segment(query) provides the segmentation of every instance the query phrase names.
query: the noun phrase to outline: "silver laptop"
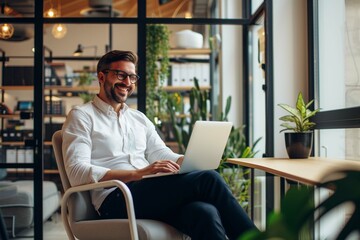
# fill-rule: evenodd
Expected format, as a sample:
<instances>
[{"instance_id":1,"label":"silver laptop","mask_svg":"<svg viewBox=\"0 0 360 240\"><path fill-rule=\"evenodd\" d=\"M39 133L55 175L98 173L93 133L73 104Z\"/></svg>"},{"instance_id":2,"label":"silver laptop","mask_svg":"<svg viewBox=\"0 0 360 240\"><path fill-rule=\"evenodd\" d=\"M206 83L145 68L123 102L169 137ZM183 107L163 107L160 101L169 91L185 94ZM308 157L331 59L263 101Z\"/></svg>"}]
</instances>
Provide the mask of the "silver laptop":
<instances>
[{"instance_id":1,"label":"silver laptop","mask_svg":"<svg viewBox=\"0 0 360 240\"><path fill-rule=\"evenodd\" d=\"M143 178L157 177L176 174L180 174L189 172L197 170L206 170L217 169L220 163L221 159L223 153L233 124L231 122L209 121L197 121L194 126L187 148L185 153L183 162L179 171L174 173L159 173L147 175L144 175Z\"/></svg>"}]
</instances>

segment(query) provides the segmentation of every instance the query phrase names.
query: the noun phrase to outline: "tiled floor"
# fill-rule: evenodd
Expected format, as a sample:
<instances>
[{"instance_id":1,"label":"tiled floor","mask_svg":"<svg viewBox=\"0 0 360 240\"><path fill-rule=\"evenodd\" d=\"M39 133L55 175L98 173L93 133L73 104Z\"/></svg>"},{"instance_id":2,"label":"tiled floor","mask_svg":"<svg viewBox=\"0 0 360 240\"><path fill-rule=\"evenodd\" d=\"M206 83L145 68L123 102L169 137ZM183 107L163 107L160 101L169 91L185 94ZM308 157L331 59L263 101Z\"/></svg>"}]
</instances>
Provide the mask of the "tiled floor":
<instances>
[{"instance_id":1,"label":"tiled floor","mask_svg":"<svg viewBox=\"0 0 360 240\"><path fill-rule=\"evenodd\" d=\"M43 240L64 240L68 239L65 230L61 221L60 215L55 215L51 221L49 221L45 222L43 228ZM11 239L18 240L29 240L34 239L33 234L33 229L27 229L19 233L17 233L17 237Z\"/></svg>"}]
</instances>

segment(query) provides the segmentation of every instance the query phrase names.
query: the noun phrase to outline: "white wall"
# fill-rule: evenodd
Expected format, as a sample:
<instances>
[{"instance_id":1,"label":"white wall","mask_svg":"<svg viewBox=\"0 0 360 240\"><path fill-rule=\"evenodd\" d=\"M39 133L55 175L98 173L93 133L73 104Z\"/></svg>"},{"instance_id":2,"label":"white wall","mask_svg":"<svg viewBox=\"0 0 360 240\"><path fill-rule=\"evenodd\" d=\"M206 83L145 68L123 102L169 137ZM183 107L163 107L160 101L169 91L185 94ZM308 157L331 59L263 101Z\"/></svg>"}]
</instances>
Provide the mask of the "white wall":
<instances>
[{"instance_id":1,"label":"white wall","mask_svg":"<svg viewBox=\"0 0 360 240\"><path fill-rule=\"evenodd\" d=\"M307 41L306 0L273 0L273 41L274 61L273 65L274 73L273 80L274 78L274 144L275 142L274 153L275 157L287 157L283 133L279 134L281 121L277 120L286 113L276 105L280 103L286 103L291 105L295 105L298 92L302 91L305 99L307 99L307 83L308 79L307 74Z\"/></svg>"},{"instance_id":2,"label":"white wall","mask_svg":"<svg viewBox=\"0 0 360 240\"><path fill-rule=\"evenodd\" d=\"M221 67L222 71L221 82L221 91L223 106L223 110L225 107L227 96L232 96L232 106L229 115L229 120L233 122L234 126L238 127L242 125L243 97L243 88L242 86L243 70L242 53L243 55L242 44L242 26L226 25L222 25L222 42L221 46L222 56ZM242 1L234 0L223 1L222 6L223 14L224 18L229 18L238 17L242 9Z\"/></svg>"}]
</instances>

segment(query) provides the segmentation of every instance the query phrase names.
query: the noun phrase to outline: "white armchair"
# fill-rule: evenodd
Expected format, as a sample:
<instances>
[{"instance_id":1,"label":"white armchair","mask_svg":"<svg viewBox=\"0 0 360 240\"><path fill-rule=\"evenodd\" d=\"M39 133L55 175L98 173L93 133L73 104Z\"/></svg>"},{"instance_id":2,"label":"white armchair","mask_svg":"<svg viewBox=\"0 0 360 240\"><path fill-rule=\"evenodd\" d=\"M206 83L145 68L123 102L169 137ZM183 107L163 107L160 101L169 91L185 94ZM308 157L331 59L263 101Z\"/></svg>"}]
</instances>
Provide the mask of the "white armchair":
<instances>
[{"instance_id":1,"label":"white armchair","mask_svg":"<svg viewBox=\"0 0 360 240\"><path fill-rule=\"evenodd\" d=\"M65 192L62 199L61 206L61 213L64 226L68 236L72 240L76 238L81 239L130 239L152 240L184 239L188 237L169 225L158 221L147 219L135 219L135 214L131 192L123 182L116 180L107 181L79 186L71 187L64 167L62 152L62 135L60 130L53 134L52 140L55 156L63 187ZM89 190L97 188L114 187L120 188L125 197L128 215L128 219L100 219L91 203Z\"/></svg>"}]
</instances>

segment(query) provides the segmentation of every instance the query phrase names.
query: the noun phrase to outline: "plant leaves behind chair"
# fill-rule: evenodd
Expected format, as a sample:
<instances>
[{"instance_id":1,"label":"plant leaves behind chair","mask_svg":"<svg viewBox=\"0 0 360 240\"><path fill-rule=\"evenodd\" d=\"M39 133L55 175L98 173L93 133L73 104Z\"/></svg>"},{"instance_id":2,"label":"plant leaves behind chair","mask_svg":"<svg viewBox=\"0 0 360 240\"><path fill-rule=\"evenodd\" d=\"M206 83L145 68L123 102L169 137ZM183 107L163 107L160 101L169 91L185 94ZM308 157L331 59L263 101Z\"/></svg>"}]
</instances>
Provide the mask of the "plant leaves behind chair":
<instances>
[{"instance_id":1,"label":"plant leaves behind chair","mask_svg":"<svg viewBox=\"0 0 360 240\"><path fill-rule=\"evenodd\" d=\"M299 239L299 235L303 233L304 229L309 230L308 226L314 226L314 222L320 221L328 212L344 203L349 202L354 205L354 211L348 221L341 230L335 239L346 239L352 232L356 231L360 234L360 188L348 186L360 186L360 171L345 170L330 173L328 176L342 176L334 180L325 181L315 189L304 186L290 189L282 201L280 212L273 212L268 219L268 224L265 231L261 232L257 231L251 231L244 234L238 239L245 240L260 240L273 238L282 239ZM326 188L334 190L332 195L315 207L313 205L314 194L322 188ZM315 212L317 216L313 221Z\"/></svg>"}]
</instances>

